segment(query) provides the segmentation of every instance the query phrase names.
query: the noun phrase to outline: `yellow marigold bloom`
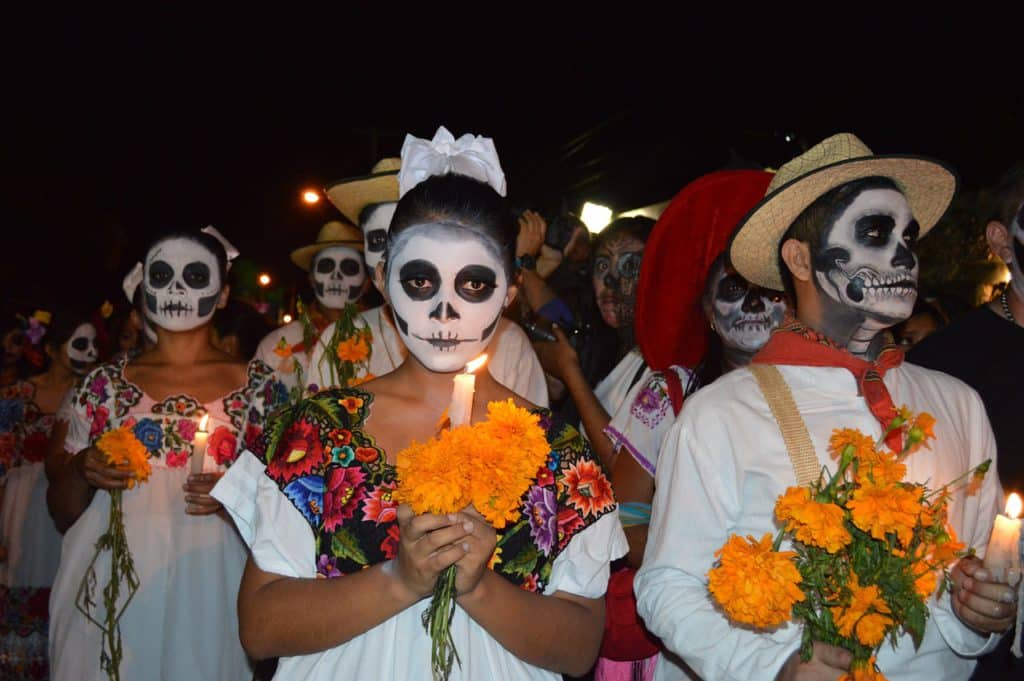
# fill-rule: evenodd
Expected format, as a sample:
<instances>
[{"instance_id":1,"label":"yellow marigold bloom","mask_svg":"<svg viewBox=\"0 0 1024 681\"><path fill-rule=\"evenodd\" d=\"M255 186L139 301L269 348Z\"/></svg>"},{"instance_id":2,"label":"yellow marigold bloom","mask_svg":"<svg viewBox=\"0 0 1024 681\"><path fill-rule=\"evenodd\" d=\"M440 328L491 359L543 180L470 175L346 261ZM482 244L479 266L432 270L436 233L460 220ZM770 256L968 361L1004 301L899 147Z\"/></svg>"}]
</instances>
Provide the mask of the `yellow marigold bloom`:
<instances>
[{"instance_id":1,"label":"yellow marigold bloom","mask_svg":"<svg viewBox=\"0 0 1024 681\"><path fill-rule=\"evenodd\" d=\"M793 533L796 539L805 544L822 548L831 553L835 553L852 542L852 537L844 525L844 511L838 506L831 503L820 503L810 499L810 490L805 487L790 487L778 501L775 510L776 516L782 521L786 522L786 530Z\"/></svg>"},{"instance_id":2,"label":"yellow marigold bloom","mask_svg":"<svg viewBox=\"0 0 1024 681\"><path fill-rule=\"evenodd\" d=\"M876 658L873 656L866 661L862 662L855 661L851 666L851 670L839 677L838 681L886 681L886 677L880 672L876 670Z\"/></svg>"},{"instance_id":3,"label":"yellow marigold bloom","mask_svg":"<svg viewBox=\"0 0 1024 681\"><path fill-rule=\"evenodd\" d=\"M878 540L885 540L887 534L891 532L896 534L901 544L906 547L911 540L913 531L922 512L919 489L913 487L909 489L901 485L890 485L864 484L854 492L847 504L850 510L853 523L859 528Z\"/></svg>"},{"instance_id":4,"label":"yellow marigold bloom","mask_svg":"<svg viewBox=\"0 0 1024 681\"><path fill-rule=\"evenodd\" d=\"M106 432L97 439L95 446L106 455L107 463L119 469L132 472L134 477L127 480L127 485L130 489L137 483L142 483L148 480L151 473L151 468L148 451L134 433L132 427L122 426Z\"/></svg>"},{"instance_id":5,"label":"yellow marigold bloom","mask_svg":"<svg viewBox=\"0 0 1024 681\"><path fill-rule=\"evenodd\" d=\"M857 481L863 484L871 482L877 485L887 485L902 481L906 474L906 466L898 461L896 455L888 452L876 452L861 459L859 463Z\"/></svg>"},{"instance_id":6,"label":"yellow marigold bloom","mask_svg":"<svg viewBox=\"0 0 1024 681\"><path fill-rule=\"evenodd\" d=\"M907 431L906 440L909 453L915 451L922 446L927 444L929 440L935 439L934 426L936 422L935 418L924 411L917 415Z\"/></svg>"},{"instance_id":7,"label":"yellow marigold bloom","mask_svg":"<svg viewBox=\"0 0 1024 681\"><path fill-rule=\"evenodd\" d=\"M853 447L853 455L859 459L870 456L874 453L874 441L859 430L846 428L847 429L835 429L830 437L828 449L834 458L841 458L848 447Z\"/></svg>"},{"instance_id":8,"label":"yellow marigold bloom","mask_svg":"<svg viewBox=\"0 0 1024 681\"><path fill-rule=\"evenodd\" d=\"M356 362L360 362L366 360L369 356L369 347L362 336L358 336L341 341L336 348L336 356L343 361Z\"/></svg>"},{"instance_id":9,"label":"yellow marigold bloom","mask_svg":"<svg viewBox=\"0 0 1024 681\"><path fill-rule=\"evenodd\" d=\"M959 553L964 550L965 544L957 540L953 527L947 524L946 529L949 538L938 542L932 546L928 559L930 564L934 567L947 567L953 563L957 558Z\"/></svg>"},{"instance_id":10,"label":"yellow marigold bloom","mask_svg":"<svg viewBox=\"0 0 1024 681\"><path fill-rule=\"evenodd\" d=\"M856 575L851 572L848 587L850 594L850 603L846 606L835 606L830 609L839 634L846 637L854 635L865 645L873 648L884 636L885 628L893 622L892 617L884 617L892 612L882 596L879 587L875 585L861 586ZM878 640L874 643L867 643L876 636ZM873 613L882 616L869 619ZM862 623L865 628L861 630Z\"/></svg>"},{"instance_id":11,"label":"yellow marigold bloom","mask_svg":"<svg viewBox=\"0 0 1024 681\"><path fill-rule=\"evenodd\" d=\"M929 569L914 580L915 590L922 600L927 600L934 592L937 585L937 579L935 571Z\"/></svg>"},{"instance_id":12,"label":"yellow marigold bloom","mask_svg":"<svg viewBox=\"0 0 1024 681\"><path fill-rule=\"evenodd\" d=\"M789 620L795 603L806 599L799 586L803 578L792 560L796 553L791 551L772 551L772 536L766 533L759 542L749 535L745 538L733 535L716 554L720 564L708 573L710 592L732 620L760 628L773 628Z\"/></svg>"}]
</instances>

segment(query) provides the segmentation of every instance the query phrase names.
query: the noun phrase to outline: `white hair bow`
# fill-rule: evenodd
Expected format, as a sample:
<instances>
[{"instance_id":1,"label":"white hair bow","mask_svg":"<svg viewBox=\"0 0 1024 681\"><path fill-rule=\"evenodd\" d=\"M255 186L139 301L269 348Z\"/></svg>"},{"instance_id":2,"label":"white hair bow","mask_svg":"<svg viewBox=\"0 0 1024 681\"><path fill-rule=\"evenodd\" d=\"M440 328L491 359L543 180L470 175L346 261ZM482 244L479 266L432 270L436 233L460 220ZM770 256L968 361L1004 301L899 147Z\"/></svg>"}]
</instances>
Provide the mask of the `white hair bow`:
<instances>
[{"instance_id":1,"label":"white hair bow","mask_svg":"<svg viewBox=\"0 0 1024 681\"><path fill-rule=\"evenodd\" d=\"M501 196L506 196L506 183L493 140L485 137L466 134L457 139L442 125L431 140L417 138L411 135L406 135L401 152L401 168L398 175L400 197L429 177L449 173L466 175L487 183Z\"/></svg>"},{"instance_id":2,"label":"white hair bow","mask_svg":"<svg viewBox=\"0 0 1024 681\"><path fill-rule=\"evenodd\" d=\"M127 273L122 282L122 289L130 303L134 303L134 295L143 278L143 266L141 262L136 262L132 269Z\"/></svg>"},{"instance_id":3,"label":"white hair bow","mask_svg":"<svg viewBox=\"0 0 1024 681\"><path fill-rule=\"evenodd\" d=\"M240 253L214 226L208 225L200 231L213 237L219 241L224 248L227 260L227 269L230 270L232 261L238 257Z\"/></svg>"}]
</instances>

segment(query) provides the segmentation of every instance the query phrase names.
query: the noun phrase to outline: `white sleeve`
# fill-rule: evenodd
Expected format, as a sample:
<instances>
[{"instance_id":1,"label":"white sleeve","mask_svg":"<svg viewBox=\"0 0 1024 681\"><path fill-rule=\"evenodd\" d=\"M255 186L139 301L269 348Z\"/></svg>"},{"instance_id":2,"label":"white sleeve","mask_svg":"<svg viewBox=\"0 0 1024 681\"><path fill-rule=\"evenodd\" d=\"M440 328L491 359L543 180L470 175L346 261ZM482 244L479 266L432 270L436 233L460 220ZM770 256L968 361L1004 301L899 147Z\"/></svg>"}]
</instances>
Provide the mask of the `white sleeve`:
<instances>
[{"instance_id":1,"label":"white sleeve","mask_svg":"<svg viewBox=\"0 0 1024 681\"><path fill-rule=\"evenodd\" d=\"M658 454L667 433L673 424L675 417L664 374L660 372L654 372L636 385L612 417L604 432L610 439L616 451L623 447L653 478L657 467ZM684 388L689 378L687 374L680 377ZM677 374L686 371L678 367Z\"/></svg>"},{"instance_id":2,"label":"white sleeve","mask_svg":"<svg viewBox=\"0 0 1024 681\"><path fill-rule=\"evenodd\" d=\"M707 587L707 571L713 566L715 552L724 544L736 522L740 505L736 464L730 457L728 438L720 432L723 424L706 419L709 432L692 433L692 420L685 409L668 432L658 463L653 508L645 556L634 583L639 613L650 630L661 639L668 649L683 658L701 678L733 681L774 678L782 664L801 645L801 627L789 623L769 633L759 633L733 625L712 603Z\"/></svg>"},{"instance_id":3,"label":"white sleeve","mask_svg":"<svg viewBox=\"0 0 1024 681\"><path fill-rule=\"evenodd\" d=\"M964 442L968 444L970 449L969 467L977 466L987 459L991 459L991 466L982 483L981 488L975 495L965 497L962 520L955 528L961 541L969 547L975 547L979 556L983 558L991 532L995 517L1001 511L1002 492L997 472L997 454L994 436L982 402L973 389L962 391L967 397L967 402L960 411L967 421L964 425ZM962 623L952 609L949 593L945 592L939 600L933 597L928 607L943 639L952 651L963 657L977 657L993 650L998 644L1001 636L994 634L987 636L980 635Z\"/></svg>"},{"instance_id":4,"label":"white sleeve","mask_svg":"<svg viewBox=\"0 0 1024 681\"><path fill-rule=\"evenodd\" d=\"M68 453L74 455L91 445L91 439L90 434L92 426L92 419L87 415L85 407L78 404L77 397L80 390L86 390L91 373L85 381L66 395L57 414L57 418L68 423L67 431L63 445L64 450Z\"/></svg>"},{"instance_id":5,"label":"white sleeve","mask_svg":"<svg viewBox=\"0 0 1024 681\"><path fill-rule=\"evenodd\" d=\"M264 472L265 465L253 454L246 449L225 473L209 494L220 501L231 516L244 542L249 546L257 566L264 571L288 577L316 577L316 567L313 547L314 541L312 531L302 515Z\"/></svg>"},{"instance_id":6,"label":"white sleeve","mask_svg":"<svg viewBox=\"0 0 1024 681\"><path fill-rule=\"evenodd\" d=\"M495 356L490 363L490 374L501 384L538 406L547 407L549 402L545 375L538 358L525 332L518 324L510 321L504 325L499 321L502 328L494 350Z\"/></svg>"},{"instance_id":7,"label":"white sleeve","mask_svg":"<svg viewBox=\"0 0 1024 681\"><path fill-rule=\"evenodd\" d=\"M552 566L551 576L545 591L547 595L560 591L588 598L599 598L605 594L610 576L610 562L628 553L628 544L618 516L618 511L603 516L573 537L565 548L556 558Z\"/></svg>"}]
</instances>

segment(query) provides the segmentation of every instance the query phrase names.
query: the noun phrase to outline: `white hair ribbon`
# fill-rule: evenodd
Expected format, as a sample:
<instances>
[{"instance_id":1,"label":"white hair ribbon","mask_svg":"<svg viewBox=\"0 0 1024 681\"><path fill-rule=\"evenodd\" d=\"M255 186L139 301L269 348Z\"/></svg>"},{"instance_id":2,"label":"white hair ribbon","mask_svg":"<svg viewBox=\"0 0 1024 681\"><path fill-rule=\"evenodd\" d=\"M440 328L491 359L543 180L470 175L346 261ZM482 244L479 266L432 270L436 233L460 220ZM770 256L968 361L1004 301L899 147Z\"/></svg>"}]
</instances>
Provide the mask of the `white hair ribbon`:
<instances>
[{"instance_id":1,"label":"white hair ribbon","mask_svg":"<svg viewBox=\"0 0 1024 681\"><path fill-rule=\"evenodd\" d=\"M225 250L227 261L227 269L230 270L232 261L238 257L240 253L214 226L208 225L200 231L211 236L219 241Z\"/></svg>"},{"instance_id":2,"label":"white hair ribbon","mask_svg":"<svg viewBox=\"0 0 1024 681\"><path fill-rule=\"evenodd\" d=\"M122 288L129 302L133 303L136 290L143 280L143 266L141 262L136 262L132 269L126 274L122 282Z\"/></svg>"},{"instance_id":3,"label":"white hair ribbon","mask_svg":"<svg viewBox=\"0 0 1024 681\"><path fill-rule=\"evenodd\" d=\"M400 197L429 177L449 173L466 175L487 183L501 196L506 196L506 183L493 140L485 137L466 134L457 139L445 127L440 126L432 140L417 138L411 135L406 135L401 152L401 168L398 175Z\"/></svg>"}]
</instances>

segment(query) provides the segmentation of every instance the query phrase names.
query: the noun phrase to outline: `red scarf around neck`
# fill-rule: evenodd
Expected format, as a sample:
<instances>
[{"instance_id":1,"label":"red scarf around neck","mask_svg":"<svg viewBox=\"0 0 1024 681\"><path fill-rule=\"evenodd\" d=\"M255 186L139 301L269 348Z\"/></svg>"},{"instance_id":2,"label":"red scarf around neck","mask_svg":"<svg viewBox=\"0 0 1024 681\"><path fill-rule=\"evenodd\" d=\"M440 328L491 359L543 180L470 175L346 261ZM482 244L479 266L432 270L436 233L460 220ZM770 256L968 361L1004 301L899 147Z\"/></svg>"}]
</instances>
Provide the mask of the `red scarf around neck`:
<instances>
[{"instance_id":1,"label":"red scarf around neck","mask_svg":"<svg viewBox=\"0 0 1024 681\"><path fill-rule=\"evenodd\" d=\"M760 364L829 367L845 368L854 375L860 393L865 399L870 410L885 431L898 411L882 379L887 370L900 366L905 358L902 350L894 344L886 344L875 361L869 361L858 358L823 335L796 321L778 327L766 344L751 361ZM892 450L899 453L902 449L902 430L896 428L886 437L886 444Z\"/></svg>"}]
</instances>

